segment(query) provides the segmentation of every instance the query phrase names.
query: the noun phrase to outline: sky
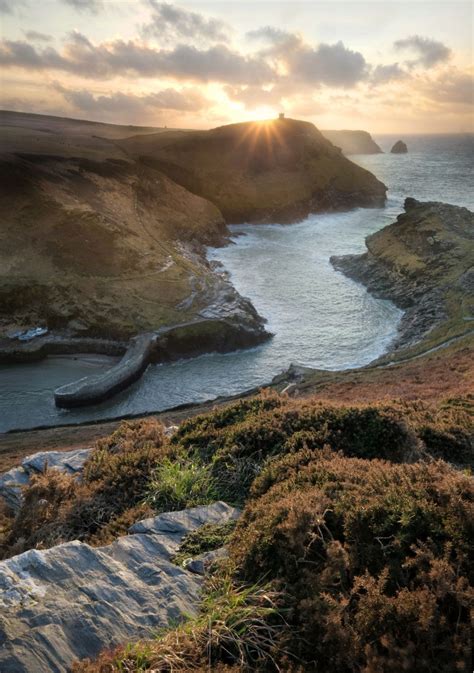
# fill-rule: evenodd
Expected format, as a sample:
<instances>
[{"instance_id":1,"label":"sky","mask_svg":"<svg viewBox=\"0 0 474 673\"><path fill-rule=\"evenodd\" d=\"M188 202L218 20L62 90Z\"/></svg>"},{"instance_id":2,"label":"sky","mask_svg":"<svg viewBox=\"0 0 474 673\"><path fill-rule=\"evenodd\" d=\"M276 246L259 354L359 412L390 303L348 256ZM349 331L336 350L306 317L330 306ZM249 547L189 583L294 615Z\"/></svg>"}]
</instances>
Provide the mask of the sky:
<instances>
[{"instance_id":1,"label":"sky","mask_svg":"<svg viewBox=\"0 0 474 673\"><path fill-rule=\"evenodd\" d=\"M363 129L373 133L437 133L474 131L473 68L473 4L469 2L420 0L320 1L229 0L164 2L151 0L0 0L0 104L1 108L124 124L193 128L208 128L239 121L274 117L281 111L288 116L313 122L321 129Z\"/></svg>"}]
</instances>

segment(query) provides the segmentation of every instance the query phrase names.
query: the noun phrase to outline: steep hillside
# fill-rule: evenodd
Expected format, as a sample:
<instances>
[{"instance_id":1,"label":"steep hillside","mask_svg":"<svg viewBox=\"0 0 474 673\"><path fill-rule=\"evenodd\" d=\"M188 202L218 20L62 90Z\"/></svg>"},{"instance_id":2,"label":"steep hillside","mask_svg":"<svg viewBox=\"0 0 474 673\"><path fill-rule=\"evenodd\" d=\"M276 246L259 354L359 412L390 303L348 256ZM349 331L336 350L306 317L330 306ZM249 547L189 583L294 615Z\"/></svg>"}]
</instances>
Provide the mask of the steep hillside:
<instances>
[{"instance_id":1,"label":"steep hillside","mask_svg":"<svg viewBox=\"0 0 474 673\"><path fill-rule=\"evenodd\" d=\"M1 226L0 231L0 328L3 335L41 324L68 336L86 336L124 339L143 331L207 318L229 320L247 330L245 341L256 342L265 337L262 323L250 304L237 295L227 279L211 270L204 257L203 245L223 242L227 234L226 221L294 220L313 210L330 210L384 202L385 188L369 173L351 163L310 124L288 120L271 123L238 124L203 132L130 127L4 111L0 113Z\"/></svg>"},{"instance_id":2,"label":"steep hillside","mask_svg":"<svg viewBox=\"0 0 474 673\"><path fill-rule=\"evenodd\" d=\"M0 167L2 197L0 207L0 327L3 334L16 329L45 324L51 329L66 330L67 334L125 338L142 331L201 318L209 313L253 326L257 340L263 335L263 328L250 304L238 296L228 282L209 268L203 253L203 245L222 242L228 230L216 205L184 189L157 170L138 164L111 140L94 135L103 125L41 118L41 124L30 122L22 115L16 127L10 113L2 117Z\"/></svg>"},{"instance_id":3,"label":"steep hillside","mask_svg":"<svg viewBox=\"0 0 474 673\"><path fill-rule=\"evenodd\" d=\"M227 221L231 223L246 221L257 222L273 221L286 222L302 218L311 212L341 210L359 206L378 206L384 203L386 188L372 174L349 161L312 124L289 119L271 121L240 123L205 131L175 133L170 137L161 133L154 136L138 136L117 142L120 146L147 165L159 169L190 191L211 201L218 206Z\"/></svg>"}]
</instances>

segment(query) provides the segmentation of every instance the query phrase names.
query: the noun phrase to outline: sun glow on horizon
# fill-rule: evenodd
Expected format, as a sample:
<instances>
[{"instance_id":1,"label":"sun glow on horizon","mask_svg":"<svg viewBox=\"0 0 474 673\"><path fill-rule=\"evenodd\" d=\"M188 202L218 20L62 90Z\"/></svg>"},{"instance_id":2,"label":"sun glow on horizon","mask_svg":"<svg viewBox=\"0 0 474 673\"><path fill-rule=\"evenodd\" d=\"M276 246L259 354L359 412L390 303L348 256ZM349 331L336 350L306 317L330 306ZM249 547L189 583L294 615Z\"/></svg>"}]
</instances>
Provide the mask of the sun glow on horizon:
<instances>
[{"instance_id":1,"label":"sun glow on horizon","mask_svg":"<svg viewBox=\"0 0 474 673\"><path fill-rule=\"evenodd\" d=\"M249 111L249 113L253 120L258 121L270 121L274 119L277 115L273 107L267 106L259 106Z\"/></svg>"}]
</instances>

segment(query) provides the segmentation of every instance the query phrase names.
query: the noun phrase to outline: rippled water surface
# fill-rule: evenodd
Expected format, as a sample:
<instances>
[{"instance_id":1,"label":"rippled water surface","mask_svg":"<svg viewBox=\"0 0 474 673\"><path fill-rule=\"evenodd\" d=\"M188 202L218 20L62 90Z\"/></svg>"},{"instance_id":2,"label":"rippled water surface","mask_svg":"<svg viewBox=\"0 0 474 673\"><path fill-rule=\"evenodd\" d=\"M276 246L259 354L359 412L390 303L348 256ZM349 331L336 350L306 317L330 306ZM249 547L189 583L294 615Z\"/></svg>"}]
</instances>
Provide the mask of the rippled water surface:
<instances>
[{"instance_id":1,"label":"rippled water surface","mask_svg":"<svg viewBox=\"0 0 474 673\"><path fill-rule=\"evenodd\" d=\"M221 395L232 394L267 382L293 362L324 369L339 369L364 365L384 352L395 335L401 313L391 302L375 299L360 285L335 272L328 260L331 255L364 252L364 238L392 221L402 209L403 199L408 195L423 200L440 200L474 209L474 198L471 187L473 148L473 136L405 136L410 154L359 156L351 158L370 170L389 187L389 198L384 209L359 209L343 214L313 215L300 224L286 225L233 226L234 244L223 248L209 250L209 258L223 263L238 291L249 298L268 321L268 328L275 337L257 348L224 355L212 354L167 365L151 365L140 381L108 402L91 408L67 411L55 409L52 393L57 386L105 368L110 364L106 358L51 358L41 363L0 367L0 432L12 428L84 421L163 409L187 402L201 401ZM374 137L387 152L398 137Z\"/></svg>"}]
</instances>

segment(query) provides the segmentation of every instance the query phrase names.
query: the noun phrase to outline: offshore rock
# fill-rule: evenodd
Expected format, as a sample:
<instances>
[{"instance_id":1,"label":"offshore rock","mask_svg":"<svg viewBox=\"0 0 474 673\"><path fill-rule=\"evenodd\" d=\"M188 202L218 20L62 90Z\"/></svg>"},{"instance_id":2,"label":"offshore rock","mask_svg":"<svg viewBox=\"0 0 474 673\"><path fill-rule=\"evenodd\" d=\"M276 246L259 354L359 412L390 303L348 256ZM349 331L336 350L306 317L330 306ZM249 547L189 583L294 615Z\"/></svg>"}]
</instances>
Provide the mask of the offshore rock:
<instances>
[{"instance_id":1,"label":"offshore rock","mask_svg":"<svg viewBox=\"0 0 474 673\"><path fill-rule=\"evenodd\" d=\"M393 146L391 150L391 153L396 154L403 154L408 152L408 149L406 144L401 140L398 140Z\"/></svg>"}]
</instances>

